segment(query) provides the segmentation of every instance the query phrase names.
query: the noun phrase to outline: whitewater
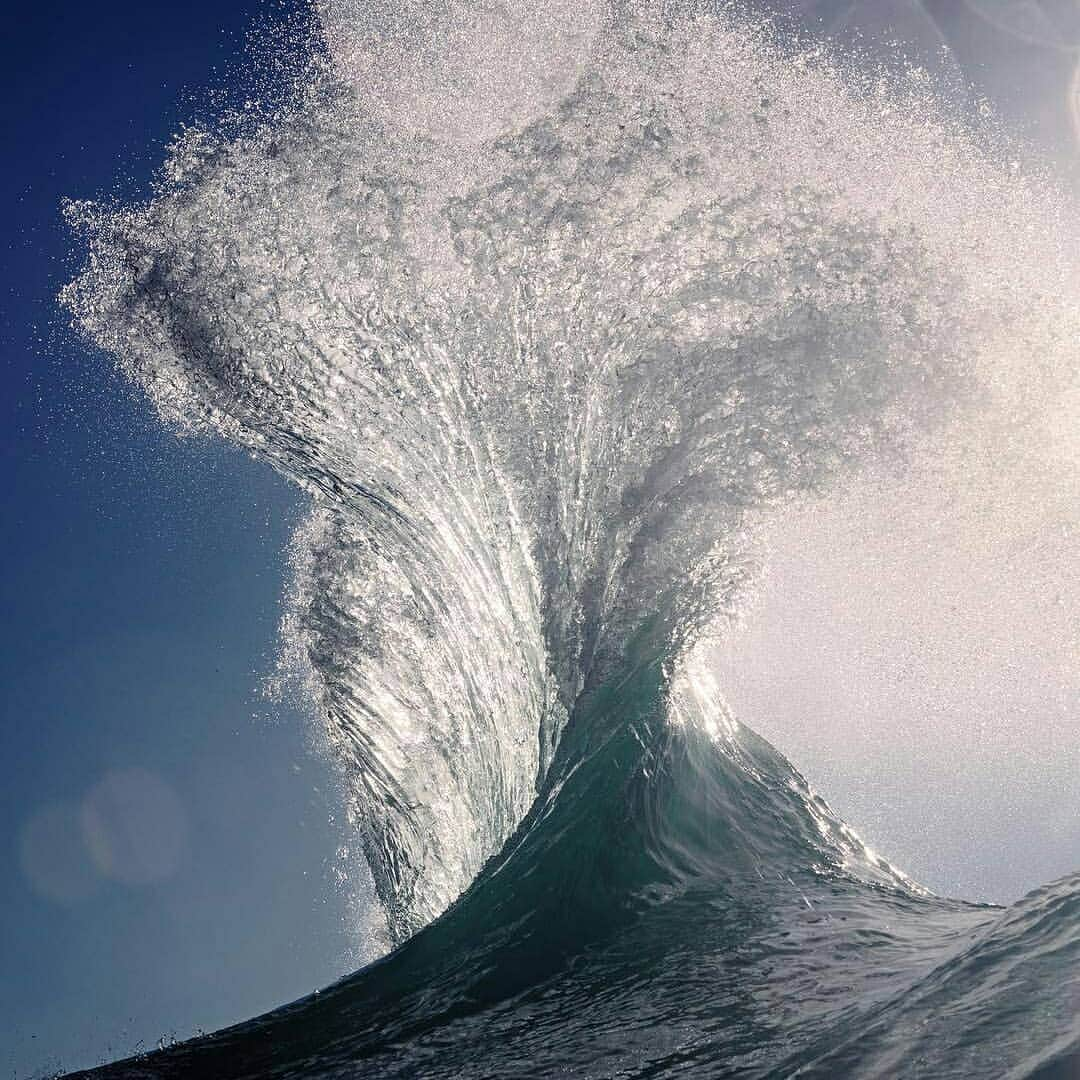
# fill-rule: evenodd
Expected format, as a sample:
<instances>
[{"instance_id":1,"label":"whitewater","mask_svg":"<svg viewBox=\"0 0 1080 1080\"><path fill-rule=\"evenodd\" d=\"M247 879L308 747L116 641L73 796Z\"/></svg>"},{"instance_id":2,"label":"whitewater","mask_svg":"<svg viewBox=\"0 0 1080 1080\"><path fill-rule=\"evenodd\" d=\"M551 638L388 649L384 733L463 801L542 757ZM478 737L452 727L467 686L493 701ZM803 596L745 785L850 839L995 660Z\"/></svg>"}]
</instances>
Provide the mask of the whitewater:
<instances>
[{"instance_id":1,"label":"whitewater","mask_svg":"<svg viewBox=\"0 0 1080 1080\"><path fill-rule=\"evenodd\" d=\"M321 45L272 115L178 135L152 199L136 206L70 205L88 256L63 298L80 331L109 353L170 425L218 434L264 459L310 495L312 514L295 536L283 664L315 707L323 741L341 768L350 824L369 864L393 951L328 990L236 1028L99 1071L125 1077L1065 1076L1080 1067L1080 876L1045 886L1007 910L936 898L867 847L778 752L731 715L708 661L708 648L739 615L759 571L761 523L780 506L819 497L862 469L929 461L962 472L1022 458L1034 427L1060 478L1054 494L1075 522L1079 263L1075 210L1049 179L1023 172L993 128L947 114L924 73L861 73L820 52L789 47L730 7L551 2L366 4L326 0Z\"/></svg>"}]
</instances>

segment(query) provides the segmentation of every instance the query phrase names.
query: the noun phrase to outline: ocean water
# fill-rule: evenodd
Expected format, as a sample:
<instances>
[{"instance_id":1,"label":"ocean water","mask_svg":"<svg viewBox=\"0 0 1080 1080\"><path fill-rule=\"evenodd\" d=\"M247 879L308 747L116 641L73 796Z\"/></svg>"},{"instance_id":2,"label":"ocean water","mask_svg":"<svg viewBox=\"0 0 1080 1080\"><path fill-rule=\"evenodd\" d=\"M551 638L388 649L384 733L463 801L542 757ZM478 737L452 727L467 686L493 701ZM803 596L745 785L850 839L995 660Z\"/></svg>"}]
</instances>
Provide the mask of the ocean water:
<instances>
[{"instance_id":1,"label":"ocean water","mask_svg":"<svg viewBox=\"0 0 1080 1080\"><path fill-rule=\"evenodd\" d=\"M311 495L312 515L295 537L282 673L316 704L322 738L346 777L349 819L372 874L390 952L336 986L241 1026L95 1072L127 1077L1073 1076L1080 1070L1080 875L1053 883L1005 910L935 897L868 848L777 751L731 714L707 658L755 587L761 525L778 507L822 496L858 472L938 457L961 469L1012 460L1018 433L1040 423L1046 448L1061 446L1077 395L1078 268L1074 211L1049 181L1023 172L994 131L947 115L926 75L867 73L781 43L733 9L596 3L390 4L326 0L324 49L296 78L289 104L266 117L178 135L153 200L135 207L70 206L89 258L64 297L80 329L115 358L169 424L215 432L261 456Z\"/></svg>"}]
</instances>

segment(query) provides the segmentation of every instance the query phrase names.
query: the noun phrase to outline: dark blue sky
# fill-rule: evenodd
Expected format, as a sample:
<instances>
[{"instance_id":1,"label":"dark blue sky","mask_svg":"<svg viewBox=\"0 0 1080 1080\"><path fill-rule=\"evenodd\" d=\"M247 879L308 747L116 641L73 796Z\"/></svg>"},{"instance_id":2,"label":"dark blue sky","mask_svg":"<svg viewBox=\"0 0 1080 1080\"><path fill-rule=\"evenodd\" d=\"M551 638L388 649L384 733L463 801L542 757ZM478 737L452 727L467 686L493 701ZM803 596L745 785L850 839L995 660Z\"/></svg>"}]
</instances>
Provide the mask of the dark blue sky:
<instances>
[{"instance_id":1,"label":"dark blue sky","mask_svg":"<svg viewBox=\"0 0 1080 1080\"><path fill-rule=\"evenodd\" d=\"M341 838L327 820L335 804L326 770L306 749L304 719L284 709L271 716L255 690L273 659L285 544L301 503L269 470L218 444L173 438L111 371L108 362L65 336L54 297L75 266L60 211L61 198L142 194L177 124L207 106L206 86L227 96L241 91L229 78L254 23L283 10L278 5L191 0L179 6L112 0L85 5L43 0L10 13L3 41L3 262L0 373L0 709L0 1070L21 1077L45 1067L85 1065L175 1032L177 1037L247 1016L328 982L348 966L342 902L329 882L327 864ZM89 851L83 841L88 809L112 849Z\"/></svg>"}]
</instances>

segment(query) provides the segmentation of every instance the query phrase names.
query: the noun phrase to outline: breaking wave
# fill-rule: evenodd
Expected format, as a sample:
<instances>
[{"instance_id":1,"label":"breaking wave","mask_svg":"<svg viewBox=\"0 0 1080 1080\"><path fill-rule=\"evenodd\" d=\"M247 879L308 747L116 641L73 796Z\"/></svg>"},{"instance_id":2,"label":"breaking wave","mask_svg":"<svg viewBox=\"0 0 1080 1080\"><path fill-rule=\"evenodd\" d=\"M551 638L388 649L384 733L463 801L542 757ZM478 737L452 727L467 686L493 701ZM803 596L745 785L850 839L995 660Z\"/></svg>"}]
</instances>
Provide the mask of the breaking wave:
<instances>
[{"instance_id":1,"label":"breaking wave","mask_svg":"<svg viewBox=\"0 0 1080 1080\"><path fill-rule=\"evenodd\" d=\"M944 115L925 76L857 76L819 54L784 51L764 28L724 11L643 12L594 4L364 4L327 0L324 51L298 81L291 105L228 136L190 129L177 138L154 199L138 207L70 206L90 259L64 297L80 329L113 355L171 424L212 430L258 454L311 495L312 513L296 538L286 646L347 780L349 811L398 950L329 991L243 1027L107 1071L108 1075L307 1076L369 1076L684 1075L906 1075L916 1051L942 1075L987 1075L979 1063L1005 1061L1030 1076L1034 1061L1076 1054L1077 882L1046 889L1008 914L933 898L861 843L781 756L730 715L701 651L738 612L757 569L757 525L776 506L824 491L870 461L934 453L935 440L963 441L976 418L1005 434L1044 399L1076 393L1076 227L1054 186L1003 161L997 141ZM970 975L1003 963L1015 974L1033 970L1028 995L974 995ZM979 1039L948 1026L976 1013L987 1029Z\"/></svg>"}]
</instances>

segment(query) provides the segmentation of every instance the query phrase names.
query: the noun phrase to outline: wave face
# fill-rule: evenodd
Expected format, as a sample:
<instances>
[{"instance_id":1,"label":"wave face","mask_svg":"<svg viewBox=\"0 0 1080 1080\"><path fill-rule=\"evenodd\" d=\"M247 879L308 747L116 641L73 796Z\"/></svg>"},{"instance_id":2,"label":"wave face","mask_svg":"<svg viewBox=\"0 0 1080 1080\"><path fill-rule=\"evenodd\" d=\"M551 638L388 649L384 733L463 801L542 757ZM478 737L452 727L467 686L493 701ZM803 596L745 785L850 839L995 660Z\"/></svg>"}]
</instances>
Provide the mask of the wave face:
<instances>
[{"instance_id":1,"label":"wave face","mask_svg":"<svg viewBox=\"0 0 1080 1080\"><path fill-rule=\"evenodd\" d=\"M287 640L347 781L349 805L397 950L324 993L234 1030L105 1070L105 1075L328 1076L770 1075L915 1074L930 1018L942 1077L993 1060L1019 1069L1076 1054L1077 882L1065 882L1006 914L931 897L863 845L780 755L731 716L701 659L701 645L737 612L756 570L755 525L778 504L823 489L870 459L902 458L979 410L1063 383L1078 341L1072 237L1052 190L996 164L959 125L941 119L923 81L858 80L819 57L785 55L762 30L727 14L568 5L362 5L324 4L327 46L285 111L228 137L190 130L177 140L155 199L136 208L71 207L91 258L64 296L80 328L117 359L170 423L216 431L259 454L312 495L312 517L297 535ZM1018 999L1009 980L980 992L973 976L995 964L1031 973L1032 994ZM976 1019L994 1033L973 1041L956 1033Z\"/></svg>"}]
</instances>

